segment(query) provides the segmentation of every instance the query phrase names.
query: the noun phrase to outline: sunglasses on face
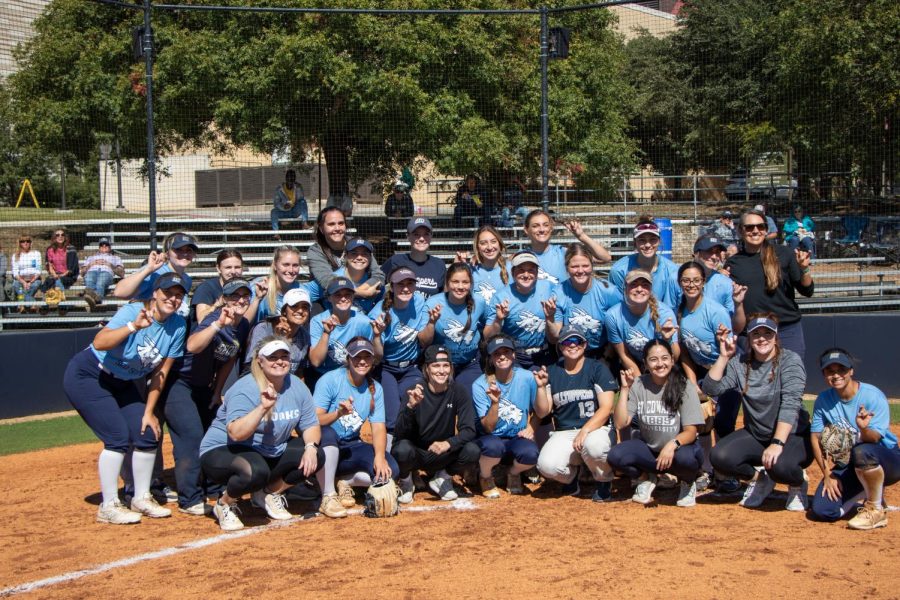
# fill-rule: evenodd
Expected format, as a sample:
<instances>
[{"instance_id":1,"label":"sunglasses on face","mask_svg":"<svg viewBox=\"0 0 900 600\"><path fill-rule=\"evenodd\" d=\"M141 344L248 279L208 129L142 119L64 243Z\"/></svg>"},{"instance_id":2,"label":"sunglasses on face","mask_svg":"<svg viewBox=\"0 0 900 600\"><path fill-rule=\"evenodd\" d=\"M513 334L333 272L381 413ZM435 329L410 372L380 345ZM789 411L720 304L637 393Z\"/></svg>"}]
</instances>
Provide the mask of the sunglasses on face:
<instances>
[{"instance_id":1,"label":"sunglasses on face","mask_svg":"<svg viewBox=\"0 0 900 600\"><path fill-rule=\"evenodd\" d=\"M31 244L32 242L32 240L19 240L19 243L22 244Z\"/></svg>"},{"instance_id":2,"label":"sunglasses on face","mask_svg":"<svg viewBox=\"0 0 900 600\"><path fill-rule=\"evenodd\" d=\"M754 223L752 224L745 224L743 227L745 231L767 231L767 223Z\"/></svg>"},{"instance_id":3,"label":"sunglasses on face","mask_svg":"<svg viewBox=\"0 0 900 600\"><path fill-rule=\"evenodd\" d=\"M560 344L565 347L575 347L580 346L587 343L579 338L570 338L561 342Z\"/></svg>"}]
</instances>

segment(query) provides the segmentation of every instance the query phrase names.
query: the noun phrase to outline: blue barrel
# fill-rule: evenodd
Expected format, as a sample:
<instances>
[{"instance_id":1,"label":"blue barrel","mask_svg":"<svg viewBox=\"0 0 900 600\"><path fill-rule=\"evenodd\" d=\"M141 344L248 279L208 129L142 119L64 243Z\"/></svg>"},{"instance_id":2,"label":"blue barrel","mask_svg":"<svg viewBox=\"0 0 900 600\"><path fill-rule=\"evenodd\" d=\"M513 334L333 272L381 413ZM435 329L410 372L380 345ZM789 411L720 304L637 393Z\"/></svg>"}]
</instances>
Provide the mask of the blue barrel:
<instances>
[{"instance_id":1,"label":"blue barrel","mask_svg":"<svg viewBox=\"0 0 900 600\"><path fill-rule=\"evenodd\" d=\"M670 219L666 218L658 218L654 220L660 230L660 245L658 251L659 254L671 260L672 258L673 236L672 223Z\"/></svg>"}]
</instances>

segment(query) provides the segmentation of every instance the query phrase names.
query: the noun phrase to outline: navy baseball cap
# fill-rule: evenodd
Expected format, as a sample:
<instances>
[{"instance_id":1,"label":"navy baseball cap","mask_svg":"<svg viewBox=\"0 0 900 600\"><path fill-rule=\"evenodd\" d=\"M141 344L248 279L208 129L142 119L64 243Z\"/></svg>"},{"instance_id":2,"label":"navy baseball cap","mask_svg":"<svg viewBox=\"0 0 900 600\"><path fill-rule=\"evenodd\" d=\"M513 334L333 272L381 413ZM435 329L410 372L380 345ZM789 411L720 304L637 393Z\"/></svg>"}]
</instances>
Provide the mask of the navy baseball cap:
<instances>
[{"instance_id":1,"label":"navy baseball cap","mask_svg":"<svg viewBox=\"0 0 900 600\"><path fill-rule=\"evenodd\" d=\"M354 358L363 352L368 352L374 356L375 353L373 344L369 340L362 338L351 341L346 347L347 355Z\"/></svg>"},{"instance_id":2,"label":"navy baseball cap","mask_svg":"<svg viewBox=\"0 0 900 600\"><path fill-rule=\"evenodd\" d=\"M515 350L515 344L512 339L504 335L500 335L489 341L486 347L486 351L489 356L499 349L504 348Z\"/></svg>"},{"instance_id":3,"label":"navy baseball cap","mask_svg":"<svg viewBox=\"0 0 900 600\"><path fill-rule=\"evenodd\" d=\"M822 355L820 359L820 369L824 370L827 367L833 364L838 364L851 369L853 368L853 363L851 357L843 351L835 350Z\"/></svg>"},{"instance_id":4,"label":"navy baseball cap","mask_svg":"<svg viewBox=\"0 0 900 600\"><path fill-rule=\"evenodd\" d=\"M196 239L192 236L182 233L177 233L172 239L170 246L173 249L178 249L187 246L191 246L197 252L199 249Z\"/></svg>"},{"instance_id":5,"label":"navy baseball cap","mask_svg":"<svg viewBox=\"0 0 900 600\"><path fill-rule=\"evenodd\" d=\"M757 317L749 322L746 327L747 332L748 334L754 330L763 327L767 328L777 333L778 329L777 323L773 320L766 317Z\"/></svg>"},{"instance_id":6,"label":"navy baseball cap","mask_svg":"<svg viewBox=\"0 0 900 600\"><path fill-rule=\"evenodd\" d=\"M354 238L347 242L345 248L345 252L349 252L356 249L361 247L367 249L371 255L374 253L374 249L372 245L369 241L359 238Z\"/></svg>"},{"instance_id":7,"label":"navy baseball cap","mask_svg":"<svg viewBox=\"0 0 900 600\"><path fill-rule=\"evenodd\" d=\"M574 325L566 325L561 331L559 337L559 344L571 338L577 338L585 342L588 340L582 328Z\"/></svg>"},{"instance_id":8,"label":"navy baseball cap","mask_svg":"<svg viewBox=\"0 0 900 600\"><path fill-rule=\"evenodd\" d=\"M725 218L732 219L734 218L734 214L729 210L724 210L721 214L721 218Z\"/></svg>"},{"instance_id":9,"label":"navy baseball cap","mask_svg":"<svg viewBox=\"0 0 900 600\"><path fill-rule=\"evenodd\" d=\"M342 290L350 290L355 292L355 287L352 281L344 277L335 277L329 284L327 288L327 295L330 296Z\"/></svg>"},{"instance_id":10,"label":"navy baseball cap","mask_svg":"<svg viewBox=\"0 0 900 600\"><path fill-rule=\"evenodd\" d=\"M154 286L154 290L162 289L167 290L176 286L181 287L183 291L187 292L188 288L184 278L178 274L173 272L169 272L162 275L156 279Z\"/></svg>"},{"instance_id":11,"label":"navy baseball cap","mask_svg":"<svg viewBox=\"0 0 900 600\"><path fill-rule=\"evenodd\" d=\"M105 238L100 238L98 241L98 246L102 246L106 245L107 246L111 246L110 240L109 239L104 237Z\"/></svg>"},{"instance_id":12,"label":"navy baseball cap","mask_svg":"<svg viewBox=\"0 0 900 600\"><path fill-rule=\"evenodd\" d=\"M451 354L445 345L435 344L427 348L424 353L424 364L430 364L438 362L451 362ZM445 358L441 356L445 356Z\"/></svg>"},{"instance_id":13,"label":"navy baseball cap","mask_svg":"<svg viewBox=\"0 0 900 600\"><path fill-rule=\"evenodd\" d=\"M222 294L225 296L235 295L240 289L246 289L251 292L250 286L247 282L242 279L234 279L229 281L223 286L223 290Z\"/></svg>"},{"instance_id":14,"label":"navy baseball cap","mask_svg":"<svg viewBox=\"0 0 900 600\"><path fill-rule=\"evenodd\" d=\"M416 275L411 269L404 267L400 267L392 272L390 276L390 283L398 283L404 280L411 279L417 281Z\"/></svg>"},{"instance_id":15,"label":"navy baseball cap","mask_svg":"<svg viewBox=\"0 0 900 600\"><path fill-rule=\"evenodd\" d=\"M415 217L408 220L407 230L408 234L413 232L420 227L425 227L430 231L434 230L428 218L424 217Z\"/></svg>"},{"instance_id":16,"label":"navy baseball cap","mask_svg":"<svg viewBox=\"0 0 900 600\"><path fill-rule=\"evenodd\" d=\"M703 235L698 238L695 243L693 249L695 253L699 251L708 251L718 246L724 249L726 248L725 243L717 237L712 235Z\"/></svg>"}]
</instances>

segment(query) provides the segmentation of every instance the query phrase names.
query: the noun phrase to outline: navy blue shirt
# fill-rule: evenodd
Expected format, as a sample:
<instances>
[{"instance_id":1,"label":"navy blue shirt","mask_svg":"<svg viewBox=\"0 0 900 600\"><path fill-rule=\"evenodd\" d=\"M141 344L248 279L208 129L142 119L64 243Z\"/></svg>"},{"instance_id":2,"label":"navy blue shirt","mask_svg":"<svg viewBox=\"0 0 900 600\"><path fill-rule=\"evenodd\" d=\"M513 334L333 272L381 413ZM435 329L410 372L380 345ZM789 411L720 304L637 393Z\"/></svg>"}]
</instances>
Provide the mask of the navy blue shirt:
<instances>
[{"instance_id":1,"label":"navy blue shirt","mask_svg":"<svg viewBox=\"0 0 900 600\"><path fill-rule=\"evenodd\" d=\"M239 356L242 350L246 345L250 330L250 325L246 318L242 318L236 326L229 325L224 327L214 335L212 340L203 351L197 353L185 352L179 372L180 376L192 385L197 386L209 385L219 368L230 360ZM209 327L218 320L221 313L221 307L210 313L196 328L193 333L199 332Z\"/></svg>"},{"instance_id":2,"label":"navy blue shirt","mask_svg":"<svg viewBox=\"0 0 900 600\"><path fill-rule=\"evenodd\" d=\"M565 370L563 361L548 368L550 393L552 402L552 416L556 431L579 429L595 414L599 407L598 393L618 390L619 386L606 365L594 359L586 358L580 372L576 374L568 374Z\"/></svg>"},{"instance_id":3,"label":"navy blue shirt","mask_svg":"<svg viewBox=\"0 0 900 600\"><path fill-rule=\"evenodd\" d=\"M396 254L389 258L382 266L384 272L389 279L391 272L400 267L410 268L416 275L417 282L416 291L427 297L443 292L446 273L446 265L442 260L429 255L424 263L419 263L413 260L408 252L404 254Z\"/></svg>"}]
</instances>

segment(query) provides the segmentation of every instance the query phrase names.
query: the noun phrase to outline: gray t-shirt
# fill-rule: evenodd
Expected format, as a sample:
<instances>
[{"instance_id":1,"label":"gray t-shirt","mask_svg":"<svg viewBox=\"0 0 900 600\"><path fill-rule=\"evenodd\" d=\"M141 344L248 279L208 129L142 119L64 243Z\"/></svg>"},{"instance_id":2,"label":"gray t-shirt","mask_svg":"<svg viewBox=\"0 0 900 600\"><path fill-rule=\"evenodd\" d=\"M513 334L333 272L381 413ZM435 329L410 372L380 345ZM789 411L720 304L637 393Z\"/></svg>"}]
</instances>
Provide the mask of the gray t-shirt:
<instances>
[{"instance_id":1,"label":"gray t-shirt","mask_svg":"<svg viewBox=\"0 0 900 600\"><path fill-rule=\"evenodd\" d=\"M627 403L628 415L639 428L642 440L647 443L651 450L656 453L660 452L665 445L674 438L688 425L702 425L704 421L696 389L689 381L686 387L680 409L674 413L670 413L662 403L663 387L655 385L650 375L644 375L635 380L629 391Z\"/></svg>"}]
</instances>

